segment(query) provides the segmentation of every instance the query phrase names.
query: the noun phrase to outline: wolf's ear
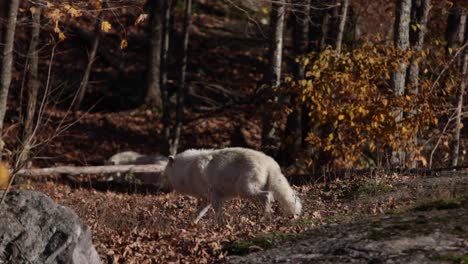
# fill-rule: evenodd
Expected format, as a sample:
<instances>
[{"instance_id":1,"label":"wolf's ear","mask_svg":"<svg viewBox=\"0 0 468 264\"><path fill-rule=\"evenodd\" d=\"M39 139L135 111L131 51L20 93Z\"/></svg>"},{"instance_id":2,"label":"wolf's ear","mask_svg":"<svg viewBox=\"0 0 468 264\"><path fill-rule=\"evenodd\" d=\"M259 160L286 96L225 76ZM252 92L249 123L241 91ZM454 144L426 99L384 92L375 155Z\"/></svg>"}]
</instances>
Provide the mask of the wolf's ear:
<instances>
[{"instance_id":1,"label":"wolf's ear","mask_svg":"<svg viewBox=\"0 0 468 264\"><path fill-rule=\"evenodd\" d=\"M171 155L169 157L168 155L169 162L168 160L168 165L174 164L173 163L175 159L175 156Z\"/></svg>"}]
</instances>

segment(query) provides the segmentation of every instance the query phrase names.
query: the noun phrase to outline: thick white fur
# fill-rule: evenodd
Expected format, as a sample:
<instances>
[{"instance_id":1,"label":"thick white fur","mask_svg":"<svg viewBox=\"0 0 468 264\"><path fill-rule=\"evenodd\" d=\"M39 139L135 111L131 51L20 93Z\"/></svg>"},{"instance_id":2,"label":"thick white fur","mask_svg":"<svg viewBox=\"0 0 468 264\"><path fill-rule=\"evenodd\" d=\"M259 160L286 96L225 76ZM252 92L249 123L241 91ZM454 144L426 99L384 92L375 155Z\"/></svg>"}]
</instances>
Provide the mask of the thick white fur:
<instances>
[{"instance_id":1,"label":"thick white fur","mask_svg":"<svg viewBox=\"0 0 468 264\"><path fill-rule=\"evenodd\" d=\"M285 212L296 217L301 214L302 206L300 200L283 175L279 166L275 160L261 152L244 148L227 148L215 150L211 149L193 150L188 150L177 155L166 167L165 174L175 190L181 193L197 197L206 203L199 209L195 224L199 221L209 209L211 203L217 215L218 221L222 221L222 209L223 201L236 197L245 198L262 202L268 215L271 211L271 202L275 199L279 201L280 205Z\"/></svg>"}]
</instances>

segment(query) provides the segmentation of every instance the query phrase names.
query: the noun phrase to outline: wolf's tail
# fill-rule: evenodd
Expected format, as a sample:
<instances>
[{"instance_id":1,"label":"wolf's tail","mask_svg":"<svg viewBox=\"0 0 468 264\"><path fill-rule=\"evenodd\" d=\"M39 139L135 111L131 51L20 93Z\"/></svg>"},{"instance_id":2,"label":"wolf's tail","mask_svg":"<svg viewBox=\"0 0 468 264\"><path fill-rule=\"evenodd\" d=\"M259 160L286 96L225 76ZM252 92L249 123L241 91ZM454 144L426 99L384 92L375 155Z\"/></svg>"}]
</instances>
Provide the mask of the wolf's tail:
<instances>
[{"instance_id":1,"label":"wolf's tail","mask_svg":"<svg viewBox=\"0 0 468 264\"><path fill-rule=\"evenodd\" d=\"M269 173L268 184L268 189L273 192L274 198L279 202L282 209L286 212L297 217L301 215L302 207L301 201L294 190L292 189L284 175L283 175L279 169L277 171L276 169Z\"/></svg>"}]
</instances>

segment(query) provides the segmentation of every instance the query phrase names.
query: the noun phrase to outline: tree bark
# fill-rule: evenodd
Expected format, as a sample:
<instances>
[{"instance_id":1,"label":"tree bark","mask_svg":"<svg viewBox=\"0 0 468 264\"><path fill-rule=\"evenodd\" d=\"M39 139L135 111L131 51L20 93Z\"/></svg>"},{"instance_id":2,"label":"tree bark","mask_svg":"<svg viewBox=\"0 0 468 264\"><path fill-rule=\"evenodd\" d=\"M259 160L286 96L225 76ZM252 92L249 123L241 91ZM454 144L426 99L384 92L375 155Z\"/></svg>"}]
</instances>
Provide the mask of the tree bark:
<instances>
[{"instance_id":1,"label":"tree bark","mask_svg":"<svg viewBox=\"0 0 468 264\"><path fill-rule=\"evenodd\" d=\"M182 120L185 102L186 86L186 77L188 54L188 45L189 41L191 20L192 0L185 0L185 13L184 18L183 37L181 54L180 67L179 83L177 99L176 114L176 124L173 139L170 143L171 149L170 151L171 155L176 155L179 145L182 126Z\"/></svg>"},{"instance_id":2,"label":"tree bark","mask_svg":"<svg viewBox=\"0 0 468 264\"><path fill-rule=\"evenodd\" d=\"M82 80L80 84L76 98L72 104L72 109L77 110L79 109L85 96L89 79L91 72L92 66L96 56L98 49L102 33L101 26L103 21L104 15L104 9L107 8L107 1L103 0L102 3L102 8L99 13L95 25L95 35L88 58L88 63Z\"/></svg>"},{"instance_id":3,"label":"tree bark","mask_svg":"<svg viewBox=\"0 0 468 264\"><path fill-rule=\"evenodd\" d=\"M462 126L462 117L463 103L465 95L466 88L468 76L468 52L466 48L463 52L461 70L461 82L460 87L457 94L456 117L455 124L455 130L453 142L452 153L452 159L451 166L458 166L458 160L460 145L460 138ZM464 19L460 20L460 24L464 27L464 39L465 44L468 40L468 27L466 21L466 14Z\"/></svg>"},{"instance_id":4,"label":"tree bark","mask_svg":"<svg viewBox=\"0 0 468 264\"><path fill-rule=\"evenodd\" d=\"M8 8L9 10L8 3L10 1L0 1L0 43L3 43L3 34L6 22L8 18ZM0 60L2 55L3 54L0 54Z\"/></svg>"},{"instance_id":5,"label":"tree bark","mask_svg":"<svg viewBox=\"0 0 468 264\"><path fill-rule=\"evenodd\" d=\"M448 53L452 52L456 51L455 50L459 45L459 37L461 29L460 25L461 25L460 21L462 17L463 9L459 4L454 4L451 8L449 12L449 14L447 18L447 24L445 36L447 44L446 48Z\"/></svg>"},{"instance_id":6,"label":"tree bark","mask_svg":"<svg viewBox=\"0 0 468 264\"><path fill-rule=\"evenodd\" d=\"M288 115L285 130L284 138L282 141L282 147L279 155L279 159L282 165L288 166L295 162L302 148L302 111L301 102L294 94L291 98L290 102L293 108L291 113ZM309 20L311 0L295 0L295 6L293 36L294 50L296 58L307 53L309 46ZM304 68L301 63L295 63L295 77L299 80L304 78Z\"/></svg>"},{"instance_id":7,"label":"tree bark","mask_svg":"<svg viewBox=\"0 0 468 264\"><path fill-rule=\"evenodd\" d=\"M418 52L422 50L425 36L427 29L427 24L430 7L430 0L413 0L411 15L411 24L417 30L411 29L410 39L411 45L414 50ZM408 81L410 85L409 93L416 94L418 93L419 79L419 68L418 61L413 61L410 66Z\"/></svg>"},{"instance_id":8,"label":"tree bark","mask_svg":"<svg viewBox=\"0 0 468 264\"><path fill-rule=\"evenodd\" d=\"M28 74L28 88L26 108L22 130L23 130L22 134L23 148L19 158L20 163L24 162L29 158L32 144L33 144L33 133L35 122L35 117L37 101L38 92L40 84L38 76L38 65L39 59L37 45L38 47L40 32L42 7L38 5L34 7L32 16L31 39L27 56L29 61L27 74Z\"/></svg>"},{"instance_id":9,"label":"tree bark","mask_svg":"<svg viewBox=\"0 0 468 264\"><path fill-rule=\"evenodd\" d=\"M337 34L336 43L335 45L337 54L341 54L343 36L347 19L347 17L349 2L348 0L341 0L341 11L338 28Z\"/></svg>"},{"instance_id":10,"label":"tree bark","mask_svg":"<svg viewBox=\"0 0 468 264\"><path fill-rule=\"evenodd\" d=\"M394 42L395 46L398 50L405 51L410 47L409 33L411 16L411 0L398 0L396 6L396 15L394 29ZM402 62L400 64L400 69L395 72L392 77L392 84L394 92L397 96L403 96L405 93L405 85L406 73L408 66L406 63ZM405 163L405 152L400 150L393 150L392 155L392 165L397 166L403 167ZM397 123L402 121L403 117L403 110L398 108L395 119Z\"/></svg>"},{"instance_id":11,"label":"tree bark","mask_svg":"<svg viewBox=\"0 0 468 264\"><path fill-rule=\"evenodd\" d=\"M170 139L170 107L168 85L167 79L168 74L167 71L168 57L170 45L171 22L172 0L165 0L164 3L163 37L162 43L161 58L161 89L162 93L163 113L163 132L165 140L169 143ZM169 144L166 149L169 155Z\"/></svg>"},{"instance_id":12,"label":"tree bark","mask_svg":"<svg viewBox=\"0 0 468 264\"><path fill-rule=\"evenodd\" d=\"M271 29L270 36L269 59L269 70L268 75L270 87L268 97L273 99L276 104L278 101L278 97L273 95L273 89L278 87L280 84L282 59L283 41L283 36L285 12L285 1L282 0L272 2L272 6L270 14L270 25ZM268 154L275 156L274 146L278 139L279 122L273 118L273 110L267 109L263 115L262 126L263 126L262 133L262 149Z\"/></svg>"},{"instance_id":13,"label":"tree bark","mask_svg":"<svg viewBox=\"0 0 468 264\"><path fill-rule=\"evenodd\" d=\"M331 17L330 12L326 12L323 17L321 27L321 34L320 41L318 47L318 52L320 52L324 50L326 48L327 44L327 39L329 35L330 31L330 23Z\"/></svg>"},{"instance_id":14,"label":"tree bark","mask_svg":"<svg viewBox=\"0 0 468 264\"><path fill-rule=\"evenodd\" d=\"M298 56L305 54L308 50L309 44L310 18L310 10L311 0L294 0L295 5L294 10L294 14L291 14L294 16L293 37L293 43L294 47L295 55Z\"/></svg>"},{"instance_id":15,"label":"tree bark","mask_svg":"<svg viewBox=\"0 0 468 264\"><path fill-rule=\"evenodd\" d=\"M425 36L427 29L427 23L430 9L431 5L430 0L413 0L411 10L411 24L412 26L410 30L410 43L414 51L418 52L422 51ZM407 79L408 79L408 93L414 95L418 94L419 90L419 62L417 58L410 63ZM409 167L413 168L417 167L417 161L414 160L414 152L410 151L406 155L411 162ZM417 130L413 138L413 143L416 147L418 145L418 141ZM417 114L413 112L408 115L413 116Z\"/></svg>"},{"instance_id":16,"label":"tree bark","mask_svg":"<svg viewBox=\"0 0 468 264\"><path fill-rule=\"evenodd\" d=\"M147 105L158 109L162 109L163 105L161 94L161 74L160 70L161 62L162 35L163 21L163 1L159 0L147 0L151 2L149 3L150 13L150 29L149 60L147 78L148 83L146 96L145 101Z\"/></svg>"},{"instance_id":17,"label":"tree bark","mask_svg":"<svg viewBox=\"0 0 468 264\"><path fill-rule=\"evenodd\" d=\"M11 83L12 75L13 49L14 39L16 26L17 16L19 4L19 0L11 0L10 3L8 13L8 21L3 33L2 52L2 61L0 77L0 134L3 130L3 124L6 112L7 105L8 91Z\"/></svg>"},{"instance_id":18,"label":"tree bark","mask_svg":"<svg viewBox=\"0 0 468 264\"><path fill-rule=\"evenodd\" d=\"M165 169L165 165L158 165L153 164L149 165L123 165L101 166L76 167L72 166L65 166L49 168L35 169L22 169L17 172L17 176L27 176L34 177L41 176L58 175L62 175L62 174L71 176L75 175L98 174L128 173L156 173L161 172Z\"/></svg>"}]
</instances>

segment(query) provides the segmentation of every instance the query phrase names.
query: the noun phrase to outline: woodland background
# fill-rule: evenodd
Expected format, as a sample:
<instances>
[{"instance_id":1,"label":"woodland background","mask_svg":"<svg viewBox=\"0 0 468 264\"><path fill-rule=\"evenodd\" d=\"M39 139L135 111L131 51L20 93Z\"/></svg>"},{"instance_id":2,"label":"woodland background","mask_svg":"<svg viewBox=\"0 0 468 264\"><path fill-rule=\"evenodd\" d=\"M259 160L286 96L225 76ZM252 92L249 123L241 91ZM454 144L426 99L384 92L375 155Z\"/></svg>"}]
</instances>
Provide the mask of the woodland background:
<instances>
[{"instance_id":1,"label":"woodland background","mask_svg":"<svg viewBox=\"0 0 468 264\"><path fill-rule=\"evenodd\" d=\"M187 231L176 215L181 213L181 208L193 207L194 201L188 197L178 198L171 194L153 195L151 190L133 186L111 191L99 181L99 176L82 176L72 180L65 177L49 177L44 180L16 178L17 188L37 188L75 209L92 227L97 236L99 254L110 261L203 259L209 261L226 256L222 237L230 241L262 231L299 232L324 221L347 205L335 202L341 191L362 180L352 172L384 172L385 179L371 185L385 188L391 181L404 179L390 172L426 172L432 168L466 169L468 156L466 90L467 72L467 2L416 0L383 1L349 0L324 1L312 0L274 1L211 1L205 0L129 1L123 0L79 1L8 0L0 2L1 28L0 119L2 159L15 171L25 167L52 167L62 165L97 165L117 151L132 150L147 154L172 154L190 148L216 148L240 146L262 150L275 158L294 182L308 183L353 174L352 182L327 185L303 185L298 188L310 205L306 212L307 223L292 224L281 221L259 226L252 219L236 216L236 224L245 228L213 231L209 240L204 228ZM399 203L387 201L379 205L363 206L365 213L376 214ZM105 201L112 201L125 217L119 217ZM314 194L330 202L318 206ZM154 247L155 239L165 253ZM168 223L173 220L178 223L169 228ZM237 208L245 206L237 203L231 206Z\"/></svg>"}]
</instances>

